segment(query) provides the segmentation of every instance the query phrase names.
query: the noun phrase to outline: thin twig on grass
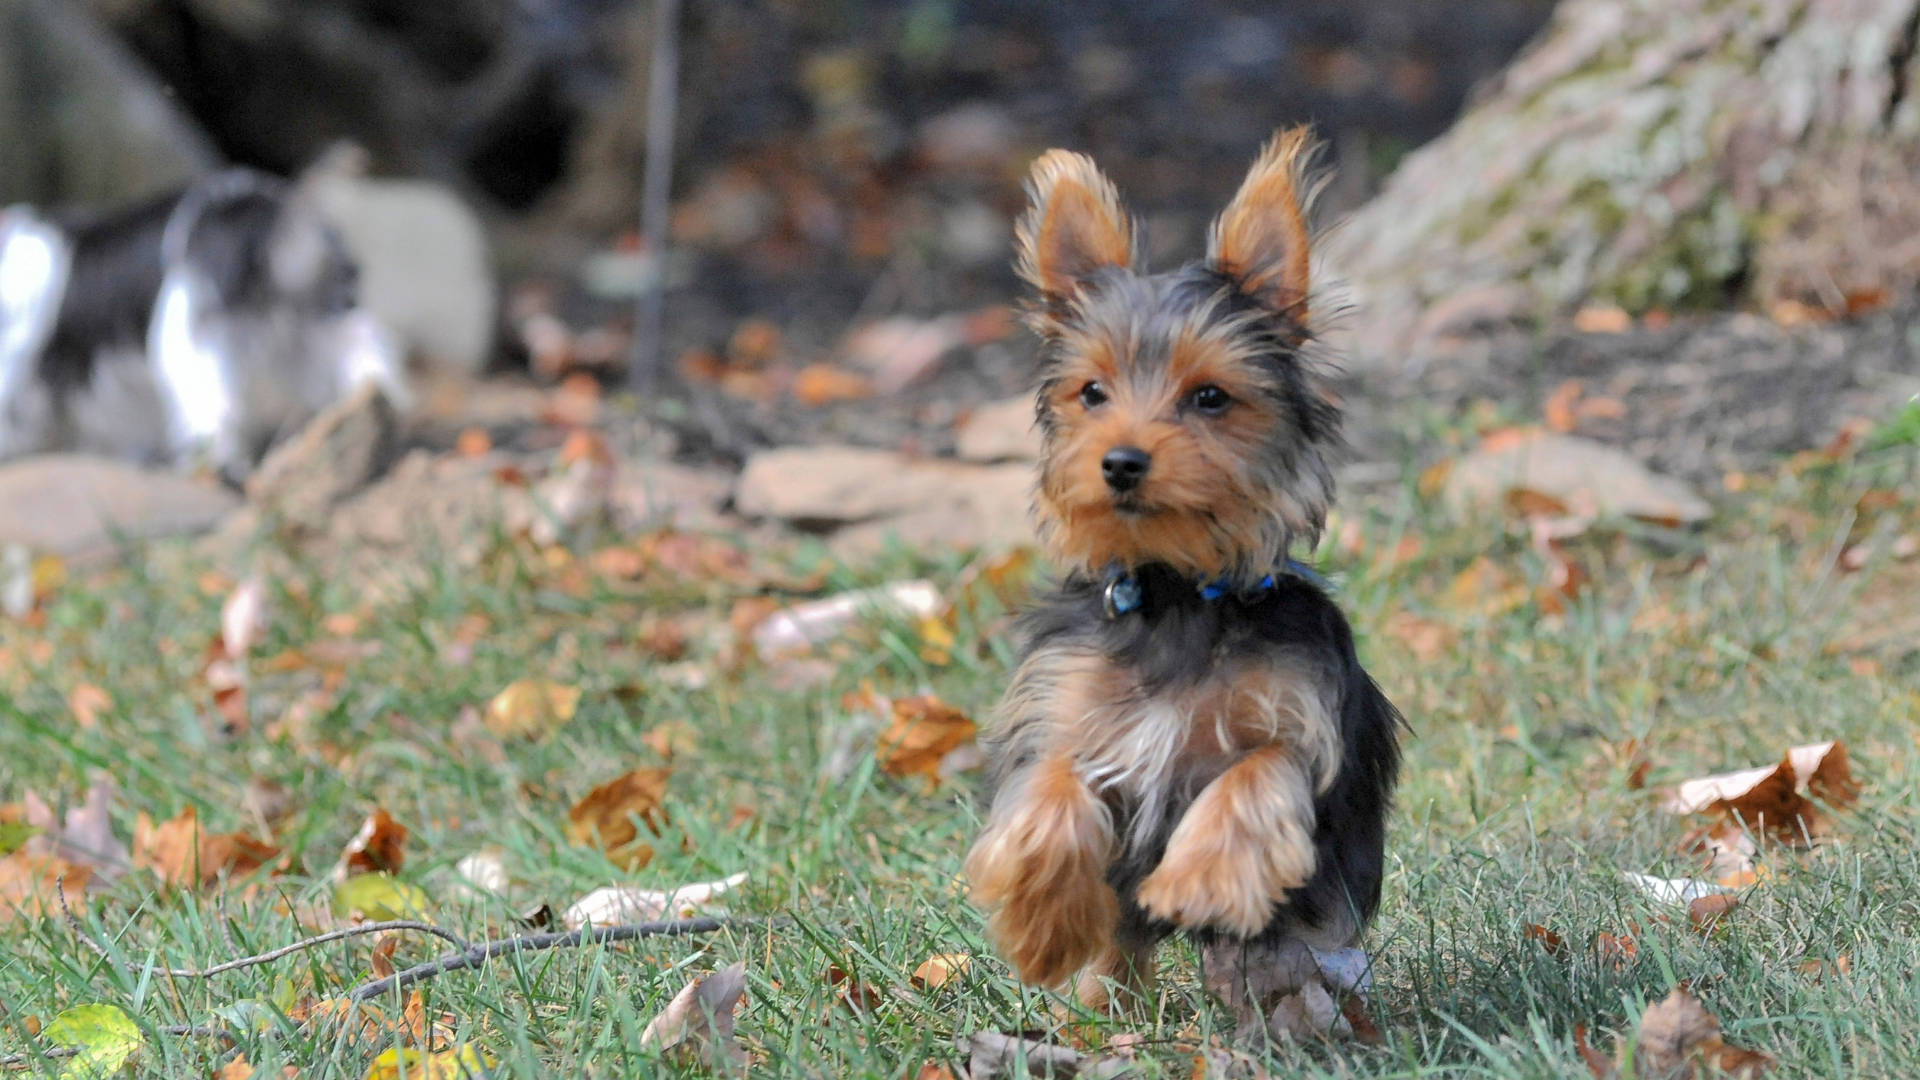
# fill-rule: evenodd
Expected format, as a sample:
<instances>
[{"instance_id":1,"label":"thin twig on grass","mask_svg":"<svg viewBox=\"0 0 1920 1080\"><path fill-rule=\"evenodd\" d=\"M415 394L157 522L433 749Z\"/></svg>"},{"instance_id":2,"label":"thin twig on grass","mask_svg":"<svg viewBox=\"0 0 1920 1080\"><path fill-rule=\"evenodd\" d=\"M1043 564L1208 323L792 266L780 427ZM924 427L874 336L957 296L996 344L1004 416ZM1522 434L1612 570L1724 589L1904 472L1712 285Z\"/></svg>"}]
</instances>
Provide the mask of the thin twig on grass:
<instances>
[{"instance_id":1,"label":"thin twig on grass","mask_svg":"<svg viewBox=\"0 0 1920 1080\"><path fill-rule=\"evenodd\" d=\"M200 969L151 967L144 974L178 978L201 979L230 971L267 963L307 949L339 940L389 931L407 931L425 933L447 941L461 951L471 951L472 945L460 935L437 925L414 920L387 920L344 927L302 939L266 952L233 959ZM63 879L56 879L56 893L65 920L76 936L91 950L105 959L112 959L106 948L93 937L69 906L63 889Z\"/></svg>"},{"instance_id":2,"label":"thin twig on grass","mask_svg":"<svg viewBox=\"0 0 1920 1080\"><path fill-rule=\"evenodd\" d=\"M712 932L732 924L732 919L703 917L588 928L569 932L532 934L483 943L398 972L391 976L366 982L349 992L348 999L355 1002L365 1002L456 970L473 968L504 955L522 952L575 947L585 944L602 944L653 936L681 936Z\"/></svg>"}]
</instances>

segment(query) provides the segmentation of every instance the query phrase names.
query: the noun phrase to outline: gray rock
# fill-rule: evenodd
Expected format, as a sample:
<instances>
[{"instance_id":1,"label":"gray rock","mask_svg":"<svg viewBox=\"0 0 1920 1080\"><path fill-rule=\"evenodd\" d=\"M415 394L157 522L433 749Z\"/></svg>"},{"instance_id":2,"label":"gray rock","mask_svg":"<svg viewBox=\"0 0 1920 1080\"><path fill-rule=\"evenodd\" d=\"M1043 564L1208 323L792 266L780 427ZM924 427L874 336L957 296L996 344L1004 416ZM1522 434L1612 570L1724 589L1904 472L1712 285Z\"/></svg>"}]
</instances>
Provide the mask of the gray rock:
<instances>
[{"instance_id":1,"label":"gray rock","mask_svg":"<svg viewBox=\"0 0 1920 1080\"><path fill-rule=\"evenodd\" d=\"M1522 490L1548 496L1564 505L1571 514L1585 518L1627 517L1685 523L1699 522L1711 516L1712 507L1684 482L1656 473L1618 449L1578 436L1542 433L1524 442L1494 450L1475 450L1456 461L1449 472L1443 493L1445 502L1458 512L1504 505L1511 491Z\"/></svg>"},{"instance_id":2,"label":"gray rock","mask_svg":"<svg viewBox=\"0 0 1920 1080\"><path fill-rule=\"evenodd\" d=\"M156 471L108 459L71 455L48 455L18 459L0 466L0 546L15 544L82 562L113 556L120 540L142 540L205 532L240 505L239 497L214 482L171 471Z\"/></svg>"},{"instance_id":3,"label":"gray rock","mask_svg":"<svg viewBox=\"0 0 1920 1080\"><path fill-rule=\"evenodd\" d=\"M913 457L888 451L842 446L787 447L762 453L750 459L734 490L735 509L750 517L775 518L805 528L836 531L832 543L843 554L868 552L894 537L916 546L999 547L1032 542L1028 511L1033 483L1033 468L1027 463L988 465Z\"/></svg>"},{"instance_id":4,"label":"gray rock","mask_svg":"<svg viewBox=\"0 0 1920 1080\"><path fill-rule=\"evenodd\" d=\"M1041 435L1035 423L1035 408L1032 396L1024 395L978 407L956 430L956 452L961 459L974 462L1031 461L1038 459L1042 446Z\"/></svg>"}]
</instances>

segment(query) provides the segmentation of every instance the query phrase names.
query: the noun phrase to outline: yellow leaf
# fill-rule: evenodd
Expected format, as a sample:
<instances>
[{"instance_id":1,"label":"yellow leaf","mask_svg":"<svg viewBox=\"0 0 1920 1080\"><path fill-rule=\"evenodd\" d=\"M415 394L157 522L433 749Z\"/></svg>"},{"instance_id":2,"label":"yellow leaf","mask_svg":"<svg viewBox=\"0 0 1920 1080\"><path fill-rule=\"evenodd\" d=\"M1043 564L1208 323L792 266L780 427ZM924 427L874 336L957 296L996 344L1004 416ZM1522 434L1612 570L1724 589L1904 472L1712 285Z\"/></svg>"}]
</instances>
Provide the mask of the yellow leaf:
<instances>
[{"instance_id":1,"label":"yellow leaf","mask_svg":"<svg viewBox=\"0 0 1920 1080\"><path fill-rule=\"evenodd\" d=\"M943 619L935 617L921 619L918 627L921 643L919 654L924 661L935 666L944 666L951 663L953 649L956 641L954 633Z\"/></svg>"},{"instance_id":2,"label":"yellow leaf","mask_svg":"<svg viewBox=\"0 0 1920 1080\"><path fill-rule=\"evenodd\" d=\"M138 1026L124 1010L112 1005L88 1004L69 1008L58 1015L44 1028L42 1035L50 1044L77 1051L62 1062L58 1075L63 1079L105 1077L120 1071L143 1046L144 1037Z\"/></svg>"},{"instance_id":3,"label":"yellow leaf","mask_svg":"<svg viewBox=\"0 0 1920 1080\"><path fill-rule=\"evenodd\" d=\"M391 1048L375 1058L366 1074L366 1080L427 1080L456 1080L460 1078L484 1076L498 1061L493 1056L473 1045L469 1044L428 1053L413 1049Z\"/></svg>"},{"instance_id":4,"label":"yellow leaf","mask_svg":"<svg viewBox=\"0 0 1920 1080\"><path fill-rule=\"evenodd\" d=\"M572 719L580 702L581 690L577 687L540 679L521 679L509 684L490 701L484 715L485 726L498 738L538 738L549 734Z\"/></svg>"},{"instance_id":5,"label":"yellow leaf","mask_svg":"<svg viewBox=\"0 0 1920 1080\"><path fill-rule=\"evenodd\" d=\"M422 917L431 902L428 895L419 887L398 880L384 873L367 873L348 878L335 889L333 906L337 915L348 916L358 912L367 919L375 921Z\"/></svg>"}]
</instances>

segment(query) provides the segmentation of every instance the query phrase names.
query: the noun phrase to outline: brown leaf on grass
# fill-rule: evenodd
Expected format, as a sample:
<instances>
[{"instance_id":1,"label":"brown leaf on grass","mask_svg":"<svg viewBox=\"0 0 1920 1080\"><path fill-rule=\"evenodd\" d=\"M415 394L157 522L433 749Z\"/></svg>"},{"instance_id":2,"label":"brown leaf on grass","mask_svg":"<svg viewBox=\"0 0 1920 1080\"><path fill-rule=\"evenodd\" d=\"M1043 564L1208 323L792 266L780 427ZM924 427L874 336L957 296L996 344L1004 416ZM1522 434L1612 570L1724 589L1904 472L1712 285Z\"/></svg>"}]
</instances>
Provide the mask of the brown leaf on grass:
<instances>
[{"instance_id":1,"label":"brown leaf on grass","mask_svg":"<svg viewBox=\"0 0 1920 1080\"><path fill-rule=\"evenodd\" d=\"M214 713L221 723L222 733L230 737L242 735L250 729L247 690L247 673L243 655L239 657L232 655L222 639L217 637L208 643L202 670L202 678L211 692Z\"/></svg>"},{"instance_id":2,"label":"brown leaf on grass","mask_svg":"<svg viewBox=\"0 0 1920 1080\"><path fill-rule=\"evenodd\" d=\"M54 855L34 852L23 848L0 858L0 926L21 914L31 917L59 914L57 892L63 888L70 907L78 911L85 911L85 890L93 875L91 867L70 863Z\"/></svg>"},{"instance_id":3,"label":"brown leaf on grass","mask_svg":"<svg viewBox=\"0 0 1920 1080\"><path fill-rule=\"evenodd\" d=\"M667 580L706 583L717 581L738 586L758 585L760 579L747 552L725 538L714 534L665 529L644 535L634 542L634 549L641 556L644 574L659 576Z\"/></svg>"},{"instance_id":4,"label":"brown leaf on grass","mask_svg":"<svg viewBox=\"0 0 1920 1080\"><path fill-rule=\"evenodd\" d=\"M1575 1025L1575 1049L1595 1080L1611 1080L1618 1076L1618 1071L1613 1062L1589 1044L1586 1025Z\"/></svg>"},{"instance_id":5,"label":"brown leaf on grass","mask_svg":"<svg viewBox=\"0 0 1920 1080\"><path fill-rule=\"evenodd\" d=\"M1455 611L1492 618L1514 611L1526 602L1529 594L1525 585L1488 556L1477 557L1453 579L1442 598L1443 605Z\"/></svg>"},{"instance_id":6,"label":"brown leaf on grass","mask_svg":"<svg viewBox=\"0 0 1920 1080\"><path fill-rule=\"evenodd\" d=\"M944 761L955 751L974 744L978 728L967 715L931 696L894 699L891 704L892 724L877 738L876 751L881 769L894 777L922 776L934 784L942 778Z\"/></svg>"},{"instance_id":7,"label":"brown leaf on grass","mask_svg":"<svg viewBox=\"0 0 1920 1080\"><path fill-rule=\"evenodd\" d=\"M214 884L224 877L239 877L251 873L279 856L280 848L241 832L210 834L201 830L195 807L189 805L171 820L156 825L144 811L137 818L132 856L135 867L152 870L165 887L194 888Z\"/></svg>"},{"instance_id":8,"label":"brown leaf on grass","mask_svg":"<svg viewBox=\"0 0 1920 1080\"><path fill-rule=\"evenodd\" d=\"M376 979L384 979L394 974L396 969L391 959L399 944L398 936L389 934L377 942L371 952L369 960L371 976Z\"/></svg>"},{"instance_id":9,"label":"brown leaf on grass","mask_svg":"<svg viewBox=\"0 0 1920 1080\"><path fill-rule=\"evenodd\" d=\"M910 978L911 985L918 989L927 990L937 989L952 980L966 974L971 968L971 955L966 953L943 953L932 955L916 967Z\"/></svg>"},{"instance_id":10,"label":"brown leaf on grass","mask_svg":"<svg viewBox=\"0 0 1920 1080\"><path fill-rule=\"evenodd\" d=\"M1686 781L1667 797L1662 808L1674 813L1724 813L1777 840L1789 844L1803 843L1821 827L1818 810L1802 790L1834 806L1847 806L1857 799L1859 786L1852 777L1845 746L1836 740L1791 748L1778 764Z\"/></svg>"},{"instance_id":11,"label":"brown leaf on grass","mask_svg":"<svg viewBox=\"0 0 1920 1080\"><path fill-rule=\"evenodd\" d=\"M1028 594L1037 568L1036 549L1026 546L1020 546L1002 553L979 557L963 569L955 582L952 592L956 599L947 614L949 618L960 609L973 610L986 595L994 596L1003 607L1012 608Z\"/></svg>"},{"instance_id":12,"label":"brown leaf on grass","mask_svg":"<svg viewBox=\"0 0 1920 1080\"><path fill-rule=\"evenodd\" d=\"M654 1048L675 1057L694 1060L716 1068L739 1068L747 1062L747 1054L734 1038L736 1011L745 997L746 983L744 963L736 963L709 976L689 982L645 1028L640 1039L641 1049Z\"/></svg>"},{"instance_id":13,"label":"brown leaf on grass","mask_svg":"<svg viewBox=\"0 0 1920 1080\"><path fill-rule=\"evenodd\" d=\"M1567 948L1563 937L1547 927L1537 924L1529 924L1526 928L1525 935L1528 939L1537 941L1548 954L1556 958L1566 958Z\"/></svg>"},{"instance_id":14,"label":"brown leaf on grass","mask_svg":"<svg viewBox=\"0 0 1920 1080\"><path fill-rule=\"evenodd\" d=\"M830 964L827 973L828 984L834 989L836 1000L856 1013L864 1015L869 1014L885 1000L885 995L872 985L856 979L848 972L836 964Z\"/></svg>"},{"instance_id":15,"label":"brown leaf on grass","mask_svg":"<svg viewBox=\"0 0 1920 1080\"><path fill-rule=\"evenodd\" d=\"M394 819L383 809L376 809L363 823L360 829L344 849L337 878L343 878L369 872L395 874L403 867L409 830Z\"/></svg>"},{"instance_id":16,"label":"brown leaf on grass","mask_svg":"<svg viewBox=\"0 0 1920 1080\"><path fill-rule=\"evenodd\" d=\"M679 754L692 752L698 745L698 730L689 722L682 720L670 720L654 726L640 736L640 741L666 760L670 761Z\"/></svg>"},{"instance_id":17,"label":"brown leaf on grass","mask_svg":"<svg viewBox=\"0 0 1920 1080\"><path fill-rule=\"evenodd\" d=\"M1728 1045L1722 1039L1719 1020L1704 1008L1698 1000L1685 989L1675 989L1665 999L1649 1007L1643 1015L1631 1058L1638 1076L1684 1080L1721 1074L1749 1077L1758 1076L1770 1070L1775 1061L1768 1055Z\"/></svg>"},{"instance_id":18,"label":"brown leaf on grass","mask_svg":"<svg viewBox=\"0 0 1920 1080\"><path fill-rule=\"evenodd\" d=\"M75 685L67 700L68 707L78 727L83 730L93 730L97 728L101 714L113 707L112 697L103 689L90 683L82 682Z\"/></svg>"},{"instance_id":19,"label":"brown leaf on grass","mask_svg":"<svg viewBox=\"0 0 1920 1080\"><path fill-rule=\"evenodd\" d=\"M1458 644L1459 631L1448 624L1418 616L1404 610L1395 613L1387 619L1384 628L1387 635L1402 644L1421 664L1431 664Z\"/></svg>"},{"instance_id":20,"label":"brown leaf on grass","mask_svg":"<svg viewBox=\"0 0 1920 1080\"><path fill-rule=\"evenodd\" d=\"M904 1080L958 1080L949 1066L930 1061L927 1061L922 1063L912 1075Z\"/></svg>"},{"instance_id":21,"label":"brown leaf on grass","mask_svg":"<svg viewBox=\"0 0 1920 1080\"><path fill-rule=\"evenodd\" d=\"M492 734L501 739L518 738L535 739L549 734L571 720L575 714L581 697L581 690L577 687L542 679L527 678L512 682L489 701L484 714L485 725Z\"/></svg>"},{"instance_id":22,"label":"brown leaf on grass","mask_svg":"<svg viewBox=\"0 0 1920 1080\"><path fill-rule=\"evenodd\" d=\"M1738 898L1732 894L1718 893L1693 898L1688 905L1688 917L1694 928L1704 934L1711 933L1727 913L1740 905Z\"/></svg>"},{"instance_id":23,"label":"brown leaf on grass","mask_svg":"<svg viewBox=\"0 0 1920 1080\"><path fill-rule=\"evenodd\" d=\"M640 825L644 824L650 836L657 837L667 818L662 805L671 769L657 767L636 769L596 787L569 810L567 830L568 841L579 846L599 847L615 863L631 870L643 868L655 854L653 847L641 839Z\"/></svg>"},{"instance_id":24,"label":"brown leaf on grass","mask_svg":"<svg viewBox=\"0 0 1920 1080\"><path fill-rule=\"evenodd\" d=\"M1593 943L1595 953L1599 961L1617 970L1625 970L1637 957L1638 948L1636 942L1631 933L1616 934L1601 932L1596 934Z\"/></svg>"},{"instance_id":25,"label":"brown leaf on grass","mask_svg":"<svg viewBox=\"0 0 1920 1080\"><path fill-rule=\"evenodd\" d=\"M1353 1039L1363 1045L1377 1046L1385 1044L1385 1037L1373 1020L1366 1007L1365 1001L1357 994L1348 994L1342 1004L1342 1015L1351 1029Z\"/></svg>"}]
</instances>

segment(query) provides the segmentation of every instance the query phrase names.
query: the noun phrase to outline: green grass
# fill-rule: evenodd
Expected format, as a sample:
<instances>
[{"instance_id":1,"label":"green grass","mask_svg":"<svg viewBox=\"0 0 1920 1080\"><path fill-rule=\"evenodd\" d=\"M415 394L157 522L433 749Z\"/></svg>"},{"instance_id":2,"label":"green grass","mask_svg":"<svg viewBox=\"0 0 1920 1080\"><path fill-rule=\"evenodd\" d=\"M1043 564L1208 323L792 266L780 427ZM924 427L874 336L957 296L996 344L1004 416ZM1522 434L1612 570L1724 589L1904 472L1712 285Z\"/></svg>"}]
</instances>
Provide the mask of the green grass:
<instances>
[{"instance_id":1,"label":"green grass","mask_svg":"<svg viewBox=\"0 0 1920 1080\"><path fill-rule=\"evenodd\" d=\"M986 950L956 872L977 820L964 786L933 791L880 774L866 753L839 779L821 772L850 720L841 696L869 681L883 693L929 691L979 715L990 709L1012 660L1003 614L991 600L961 621L951 663L928 663L914 627L879 627L830 651L832 680L807 690L781 690L782 672L725 658L724 635L697 640L692 658L712 679L693 690L635 644L642 624L672 612L698 612L722 627L737 587L662 577L614 585L506 546L471 573L442 572L409 592L376 601L311 567L274 580L269 631L255 652L251 734L229 739L212 730L199 670L224 591L175 559L75 580L54 591L39 622L0 628L0 797L77 795L95 770L117 779L116 832L130 839L137 812L164 819L193 804L208 831L256 828L239 809L249 779L266 776L293 792L295 811L277 835L292 869L217 890L160 892L142 871L92 895L86 920L110 956L91 953L56 919L20 916L0 925L0 1052L43 1049L29 1029L78 1003L115 1003L148 1030L138 1074L204 1077L233 1053L218 1040L159 1034L163 1025L224 1024L219 1011L243 1000L336 995L368 975L371 942L353 941L203 981L146 976L147 964L196 965L299 938L327 905L330 867L366 813L383 806L414 832L403 876L433 897L432 918L473 938L516 932L515 914L619 879L660 886L750 873L731 909L754 920L709 937L531 954L427 983L427 1007L499 1059L503 1076L657 1075L663 1064L638 1047L641 1029L690 977L744 959L750 998L739 1029L762 1074L897 1079L951 1057L955 1033L1046 1028L1052 998L1019 988ZM1913 564L1878 559L1851 576L1826 569L1844 540L1920 529L1911 463L1902 451L1844 467L1781 474L1734 498L1706 531L1599 530L1572 545L1593 583L1559 616L1529 600L1498 614L1461 610L1448 585L1483 553L1524 584L1546 571L1525 541L1493 524L1449 525L1413 495L1348 507L1368 547L1326 551L1373 671L1412 721L1383 909L1367 940L1378 961L1372 1009L1386 1044L1265 1048L1283 1076L1582 1076L1571 1033L1584 1024L1603 1047L1681 979L1691 983L1736 1043L1776 1054L1788 1076L1920 1076L1920 1001L1919 666L1898 648L1867 658L1831 653L1866 602L1920 581ZM1632 889L1622 871L1685 876L1684 821L1658 811L1655 790L1687 777L1774 761L1788 745L1843 737L1865 791L1815 851L1769 851L1766 877L1710 938ZM565 839L566 808L597 783L658 759L640 735L675 720L693 725L698 745L674 760L667 833L651 866L629 875ZM242 1033L237 1050L265 1074L360 1078L388 1042L350 1025L274 1023ZM1200 992L1188 951L1166 949L1154 1017L1115 1027L1147 1036L1145 1075L1188 1075L1191 1042L1225 1036L1223 1012ZM498 746L460 721L511 679L553 677L585 689L578 716L547 739ZM266 662L329 637L322 619L358 614L353 638L378 647L343 664L336 689L303 721L286 713L327 678L322 666ZM899 554L830 572L829 590L922 573L951 584L962 564ZM502 898L460 900L453 864L487 846L502 851L514 881ZM912 990L908 976L930 953L976 953L970 972L937 991ZM1386 627L1403 611L1455 635L1425 660ZM91 731L74 723L65 699L80 680L108 689L114 702ZM862 1014L838 1000L830 967L878 990L878 1006ZM1635 934L1638 955L1616 968L1588 946L1597 934ZM1632 738L1653 761L1647 790L1634 790L1619 746ZM398 945L400 965L431 958L439 943L415 935ZM1551 927L1570 947L1558 958L1526 936L1529 923ZM1868 522L1851 510L1869 487L1896 493ZM463 657L458 627L478 613L489 626ZM1844 959L1847 975L1809 976L1802 963ZM1408 535L1420 550L1395 564L1379 557ZM816 552L779 554L787 569L811 568Z\"/></svg>"}]
</instances>

